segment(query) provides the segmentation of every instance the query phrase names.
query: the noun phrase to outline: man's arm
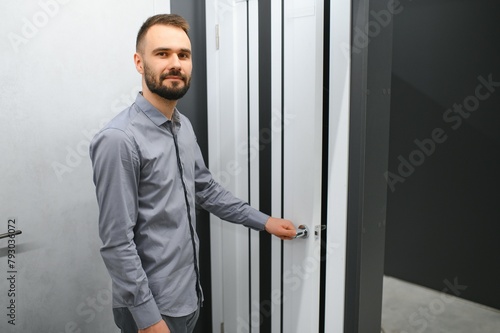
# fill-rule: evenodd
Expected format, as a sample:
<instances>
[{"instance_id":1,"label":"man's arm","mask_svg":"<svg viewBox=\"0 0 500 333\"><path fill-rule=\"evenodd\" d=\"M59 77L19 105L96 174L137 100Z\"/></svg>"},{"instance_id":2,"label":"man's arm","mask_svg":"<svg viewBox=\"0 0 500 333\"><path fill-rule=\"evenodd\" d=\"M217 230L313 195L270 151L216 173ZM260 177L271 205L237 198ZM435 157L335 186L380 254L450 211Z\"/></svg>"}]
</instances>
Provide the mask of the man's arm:
<instances>
[{"instance_id":1,"label":"man's arm","mask_svg":"<svg viewBox=\"0 0 500 333\"><path fill-rule=\"evenodd\" d=\"M195 160L195 182L197 203L205 209L222 219L235 223L239 223L256 230L264 230L284 240L293 239L296 234L295 227L291 221L271 217L251 207L247 203L236 197L230 192L214 181L210 172L206 167L198 145L196 145Z\"/></svg>"},{"instance_id":2,"label":"man's arm","mask_svg":"<svg viewBox=\"0 0 500 333\"><path fill-rule=\"evenodd\" d=\"M139 328L145 328L157 323L162 320L159 310L149 288L147 277L142 267L141 260L137 252L134 240L134 228L136 224L138 213L138 187L140 171L140 162L134 145L130 138L122 131L118 129L106 129L95 137L90 148L90 155L92 160L94 172L94 180L99 208L99 234L102 241L101 254L113 282L114 295L118 302L129 308Z\"/></svg>"}]
</instances>

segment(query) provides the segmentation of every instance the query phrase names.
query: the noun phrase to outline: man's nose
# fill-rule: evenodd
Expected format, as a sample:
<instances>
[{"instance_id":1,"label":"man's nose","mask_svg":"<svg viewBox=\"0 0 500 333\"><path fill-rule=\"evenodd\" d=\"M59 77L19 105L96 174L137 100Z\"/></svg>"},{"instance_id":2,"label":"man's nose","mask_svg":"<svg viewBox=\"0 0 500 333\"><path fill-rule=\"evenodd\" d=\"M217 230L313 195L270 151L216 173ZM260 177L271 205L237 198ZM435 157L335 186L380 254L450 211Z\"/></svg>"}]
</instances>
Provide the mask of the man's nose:
<instances>
[{"instance_id":1,"label":"man's nose","mask_svg":"<svg viewBox=\"0 0 500 333\"><path fill-rule=\"evenodd\" d=\"M181 67L181 63L179 58L178 55L174 54L171 57L170 65L170 69L180 69Z\"/></svg>"}]
</instances>

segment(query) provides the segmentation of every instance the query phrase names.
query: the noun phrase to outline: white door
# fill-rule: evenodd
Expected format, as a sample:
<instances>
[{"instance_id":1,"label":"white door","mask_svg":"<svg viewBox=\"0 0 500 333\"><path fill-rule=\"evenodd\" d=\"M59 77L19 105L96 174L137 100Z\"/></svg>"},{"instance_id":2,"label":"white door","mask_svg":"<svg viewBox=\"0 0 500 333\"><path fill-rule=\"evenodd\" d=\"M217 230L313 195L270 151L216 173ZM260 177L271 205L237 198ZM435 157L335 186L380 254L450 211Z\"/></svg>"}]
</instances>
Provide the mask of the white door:
<instances>
[{"instance_id":1,"label":"white door","mask_svg":"<svg viewBox=\"0 0 500 333\"><path fill-rule=\"evenodd\" d=\"M269 19L259 16L259 2L255 0L243 1L207 0L207 44L209 112L210 169L234 191L258 209L260 178L265 173L271 173L272 215L292 220L296 226L305 225L309 231L309 237L285 242L273 237L271 248L271 272L260 272L259 234L215 220L212 226L214 332L253 332L319 332L322 325L327 332L343 332L344 277L345 273L345 233L346 219L349 88L350 75L348 50L350 30L350 1L338 1L332 4L330 44L330 72L324 72L324 1L316 0L270 1L270 31L259 30L259 20ZM269 61L271 73L271 100L267 110L262 110L259 97L259 87L265 79L259 69L262 61ZM272 142L272 157L269 169L259 169L260 140ZM328 126L324 126L323 86L325 76L330 77L330 105ZM271 292L265 299L259 293L260 284L267 276L271 282ZM271 38L269 59L263 58L259 53L263 38ZM271 112L269 128L259 127L259 118L263 112ZM321 257L321 232L327 232L326 257ZM322 216L322 194L328 190L327 216ZM320 289L321 273L326 275L326 288ZM324 220L328 219L328 230L320 231ZM320 293L326 293L324 305L320 305ZM326 260L326 272L320 271L322 260ZM323 310L328 313L320 324L320 314ZM323 167L324 156L328 156L326 172ZM271 319L271 329L263 324L267 319ZM326 140L323 135L324 128L330 128ZM238 172L231 173L235 165Z\"/></svg>"}]
</instances>

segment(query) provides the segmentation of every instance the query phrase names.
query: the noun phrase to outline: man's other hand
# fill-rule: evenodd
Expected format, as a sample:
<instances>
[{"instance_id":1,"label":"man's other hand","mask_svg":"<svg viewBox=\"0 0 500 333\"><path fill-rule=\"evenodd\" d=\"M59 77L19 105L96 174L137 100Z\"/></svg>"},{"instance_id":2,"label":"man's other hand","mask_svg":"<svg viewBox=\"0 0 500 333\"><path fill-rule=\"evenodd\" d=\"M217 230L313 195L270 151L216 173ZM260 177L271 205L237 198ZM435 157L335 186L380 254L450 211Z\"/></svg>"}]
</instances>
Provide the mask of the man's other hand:
<instances>
[{"instance_id":1,"label":"man's other hand","mask_svg":"<svg viewBox=\"0 0 500 333\"><path fill-rule=\"evenodd\" d=\"M294 238L296 234L296 229L292 222L288 220L271 217L266 221L265 228L267 232L276 236L283 240L290 240Z\"/></svg>"},{"instance_id":2,"label":"man's other hand","mask_svg":"<svg viewBox=\"0 0 500 333\"><path fill-rule=\"evenodd\" d=\"M139 329L138 333L169 333L171 332L168 327L164 320L162 320L157 323L145 329Z\"/></svg>"}]
</instances>

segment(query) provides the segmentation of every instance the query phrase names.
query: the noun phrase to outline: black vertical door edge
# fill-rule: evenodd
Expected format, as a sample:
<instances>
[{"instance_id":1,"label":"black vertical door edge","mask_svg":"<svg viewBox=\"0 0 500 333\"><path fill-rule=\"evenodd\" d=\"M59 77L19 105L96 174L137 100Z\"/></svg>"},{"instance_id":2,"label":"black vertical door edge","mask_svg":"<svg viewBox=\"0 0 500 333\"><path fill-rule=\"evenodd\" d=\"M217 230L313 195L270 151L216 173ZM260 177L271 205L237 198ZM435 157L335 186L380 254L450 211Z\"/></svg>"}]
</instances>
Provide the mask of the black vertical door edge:
<instances>
[{"instance_id":1,"label":"black vertical door edge","mask_svg":"<svg viewBox=\"0 0 500 333\"><path fill-rule=\"evenodd\" d=\"M324 0L324 8L323 63L323 95L322 144L322 164L321 213L321 224L328 228L327 214L328 202L328 180L329 146L329 95L330 83L329 79L330 71L330 0ZM325 333L325 314L326 292L326 280L327 232L321 232L321 239L320 262L320 277L319 322L319 333Z\"/></svg>"},{"instance_id":2,"label":"black vertical door edge","mask_svg":"<svg viewBox=\"0 0 500 333\"><path fill-rule=\"evenodd\" d=\"M271 27L271 0L259 1L258 11L259 61L259 167L260 171L259 178L259 206L261 211L271 216L271 209L272 205L271 196L271 185L272 181L271 170L272 151L271 146L271 112L272 108L271 99ZM271 236L265 232L260 232L260 260L260 333L271 333L271 314L269 310L269 305L271 301Z\"/></svg>"}]
</instances>

